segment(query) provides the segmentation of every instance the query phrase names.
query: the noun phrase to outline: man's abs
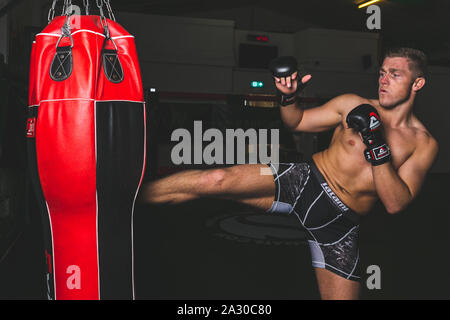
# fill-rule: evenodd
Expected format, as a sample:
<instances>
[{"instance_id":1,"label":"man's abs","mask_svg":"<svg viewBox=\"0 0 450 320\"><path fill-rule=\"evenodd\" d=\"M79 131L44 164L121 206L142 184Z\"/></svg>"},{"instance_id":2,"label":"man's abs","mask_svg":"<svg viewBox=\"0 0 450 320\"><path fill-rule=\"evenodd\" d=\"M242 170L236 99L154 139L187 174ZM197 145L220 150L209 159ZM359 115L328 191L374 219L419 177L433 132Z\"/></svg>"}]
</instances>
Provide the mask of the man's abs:
<instances>
[{"instance_id":1,"label":"man's abs","mask_svg":"<svg viewBox=\"0 0 450 320\"><path fill-rule=\"evenodd\" d=\"M313 160L331 188L340 199L349 207L359 214L367 214L376 201L377 197L373 181L371 166L364 158L363 154L364 146L361 141L360 137L339 125L335 131L331 142L329 148L313 155Z\"/></svg>"}]
</instances>

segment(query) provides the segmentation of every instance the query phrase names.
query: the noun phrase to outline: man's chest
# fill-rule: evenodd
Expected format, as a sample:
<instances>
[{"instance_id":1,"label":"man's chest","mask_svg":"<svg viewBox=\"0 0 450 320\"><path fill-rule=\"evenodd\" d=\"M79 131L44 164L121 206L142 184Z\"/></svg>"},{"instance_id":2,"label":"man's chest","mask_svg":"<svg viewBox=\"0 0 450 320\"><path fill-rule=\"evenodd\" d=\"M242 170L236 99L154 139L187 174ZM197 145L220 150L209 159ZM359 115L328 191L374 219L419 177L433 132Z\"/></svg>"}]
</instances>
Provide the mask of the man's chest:
<instances>
[{"instance_id":1,"label":"man's chest","mask_svg":"<svg viewBox=\"0 0 450 320\"><path fill-rule=\"evenodd\" d=\"M411 155L415 149L416 142L415 131L412 129L396 129L387 127L383 127L384 137L391 151L393 168L398 169ZM349 156L354 155L360 160L361 166L366 165L369 169L370 165L364 160L363 152L367 147L363 142L361 136L353 130L348 128L341 127L336 130L334 138L335 141L340 141ZM355 161L351 162L356 165Z\"/></svg>"}]
</instances>

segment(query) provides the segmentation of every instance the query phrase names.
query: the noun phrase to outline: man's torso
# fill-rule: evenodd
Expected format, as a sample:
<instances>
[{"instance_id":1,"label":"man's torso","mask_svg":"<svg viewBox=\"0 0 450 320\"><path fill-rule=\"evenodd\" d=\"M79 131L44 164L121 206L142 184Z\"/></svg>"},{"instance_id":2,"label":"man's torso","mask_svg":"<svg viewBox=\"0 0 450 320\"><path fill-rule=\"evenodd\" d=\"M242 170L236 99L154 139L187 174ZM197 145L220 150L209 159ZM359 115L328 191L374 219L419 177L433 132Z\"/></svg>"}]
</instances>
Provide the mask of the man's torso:
<instances>
[{"instance_id":1,"label":"man's torso","mask_svg":"<svg viewBox=\"0 0 450 320\"><path fill-rule=\"evenodd\" d=\"M321 173L322 173L330 186L340 199L356 212L360 214L364 214L368 212L377 200L377 196L373 178L371 164L365 160L363 153L366 148L359 134L355 133L352 129L348 128L345 122L346 114L342 123L335 130L328 149L313 155L313 159ZM383 129L386 141L390 148L392 156L391 163L396 171L411 155L414 152L418 133L421 134L427 130L413 114L408 126L399 128L391 128L388 123L383 123ZM380 114L381 119L383 122L383 110L379 105L377 100L366 100L366 102L375 106Z\"/></svg>"}]
</instances>

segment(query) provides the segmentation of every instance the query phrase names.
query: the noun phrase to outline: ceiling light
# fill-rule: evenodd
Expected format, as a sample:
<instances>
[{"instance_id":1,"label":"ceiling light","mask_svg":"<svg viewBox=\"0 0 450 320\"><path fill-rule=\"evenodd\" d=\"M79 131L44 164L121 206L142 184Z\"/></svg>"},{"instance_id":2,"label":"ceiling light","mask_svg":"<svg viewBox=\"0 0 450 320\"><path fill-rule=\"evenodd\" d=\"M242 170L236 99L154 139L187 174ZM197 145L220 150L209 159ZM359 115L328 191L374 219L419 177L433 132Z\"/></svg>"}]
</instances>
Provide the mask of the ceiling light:
<instances>
[{"instance_id":1,"label":"ceiling light","mask_svg":"<svg viewBox=\"0 0 450 320\"><path fill-rule=\"evenodd\" d=\"M381 1L379 0L370 0L372 1L368 1L363 3L358 6L358 9L363 8L375 3Z\"/></svg>"}]
</instances>

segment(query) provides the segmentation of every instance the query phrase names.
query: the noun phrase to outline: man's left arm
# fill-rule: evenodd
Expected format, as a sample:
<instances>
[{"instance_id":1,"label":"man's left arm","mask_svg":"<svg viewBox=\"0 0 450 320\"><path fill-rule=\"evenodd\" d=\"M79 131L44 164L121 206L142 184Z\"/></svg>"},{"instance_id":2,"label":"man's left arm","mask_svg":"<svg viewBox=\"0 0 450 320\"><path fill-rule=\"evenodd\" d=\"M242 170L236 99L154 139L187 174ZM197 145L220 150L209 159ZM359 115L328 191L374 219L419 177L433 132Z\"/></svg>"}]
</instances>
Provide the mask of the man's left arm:
<instances>
[{"instance_id":1,"label":"man's left arm","mask_svg":"<svg viewBox=\"0 0 450 320\"><path fill-rule=\"evenodd\" d=\"M438 150L438 144L429 134L424 134L417 142L415 150L411 156L404 162L396 172L390 162L377 166L372 166L374 181L378 195L385 207L388 213L393 214L397 213L405 209L418 194L428 171L431 167L436 157Z\"/></svg>"}]
</instances>

